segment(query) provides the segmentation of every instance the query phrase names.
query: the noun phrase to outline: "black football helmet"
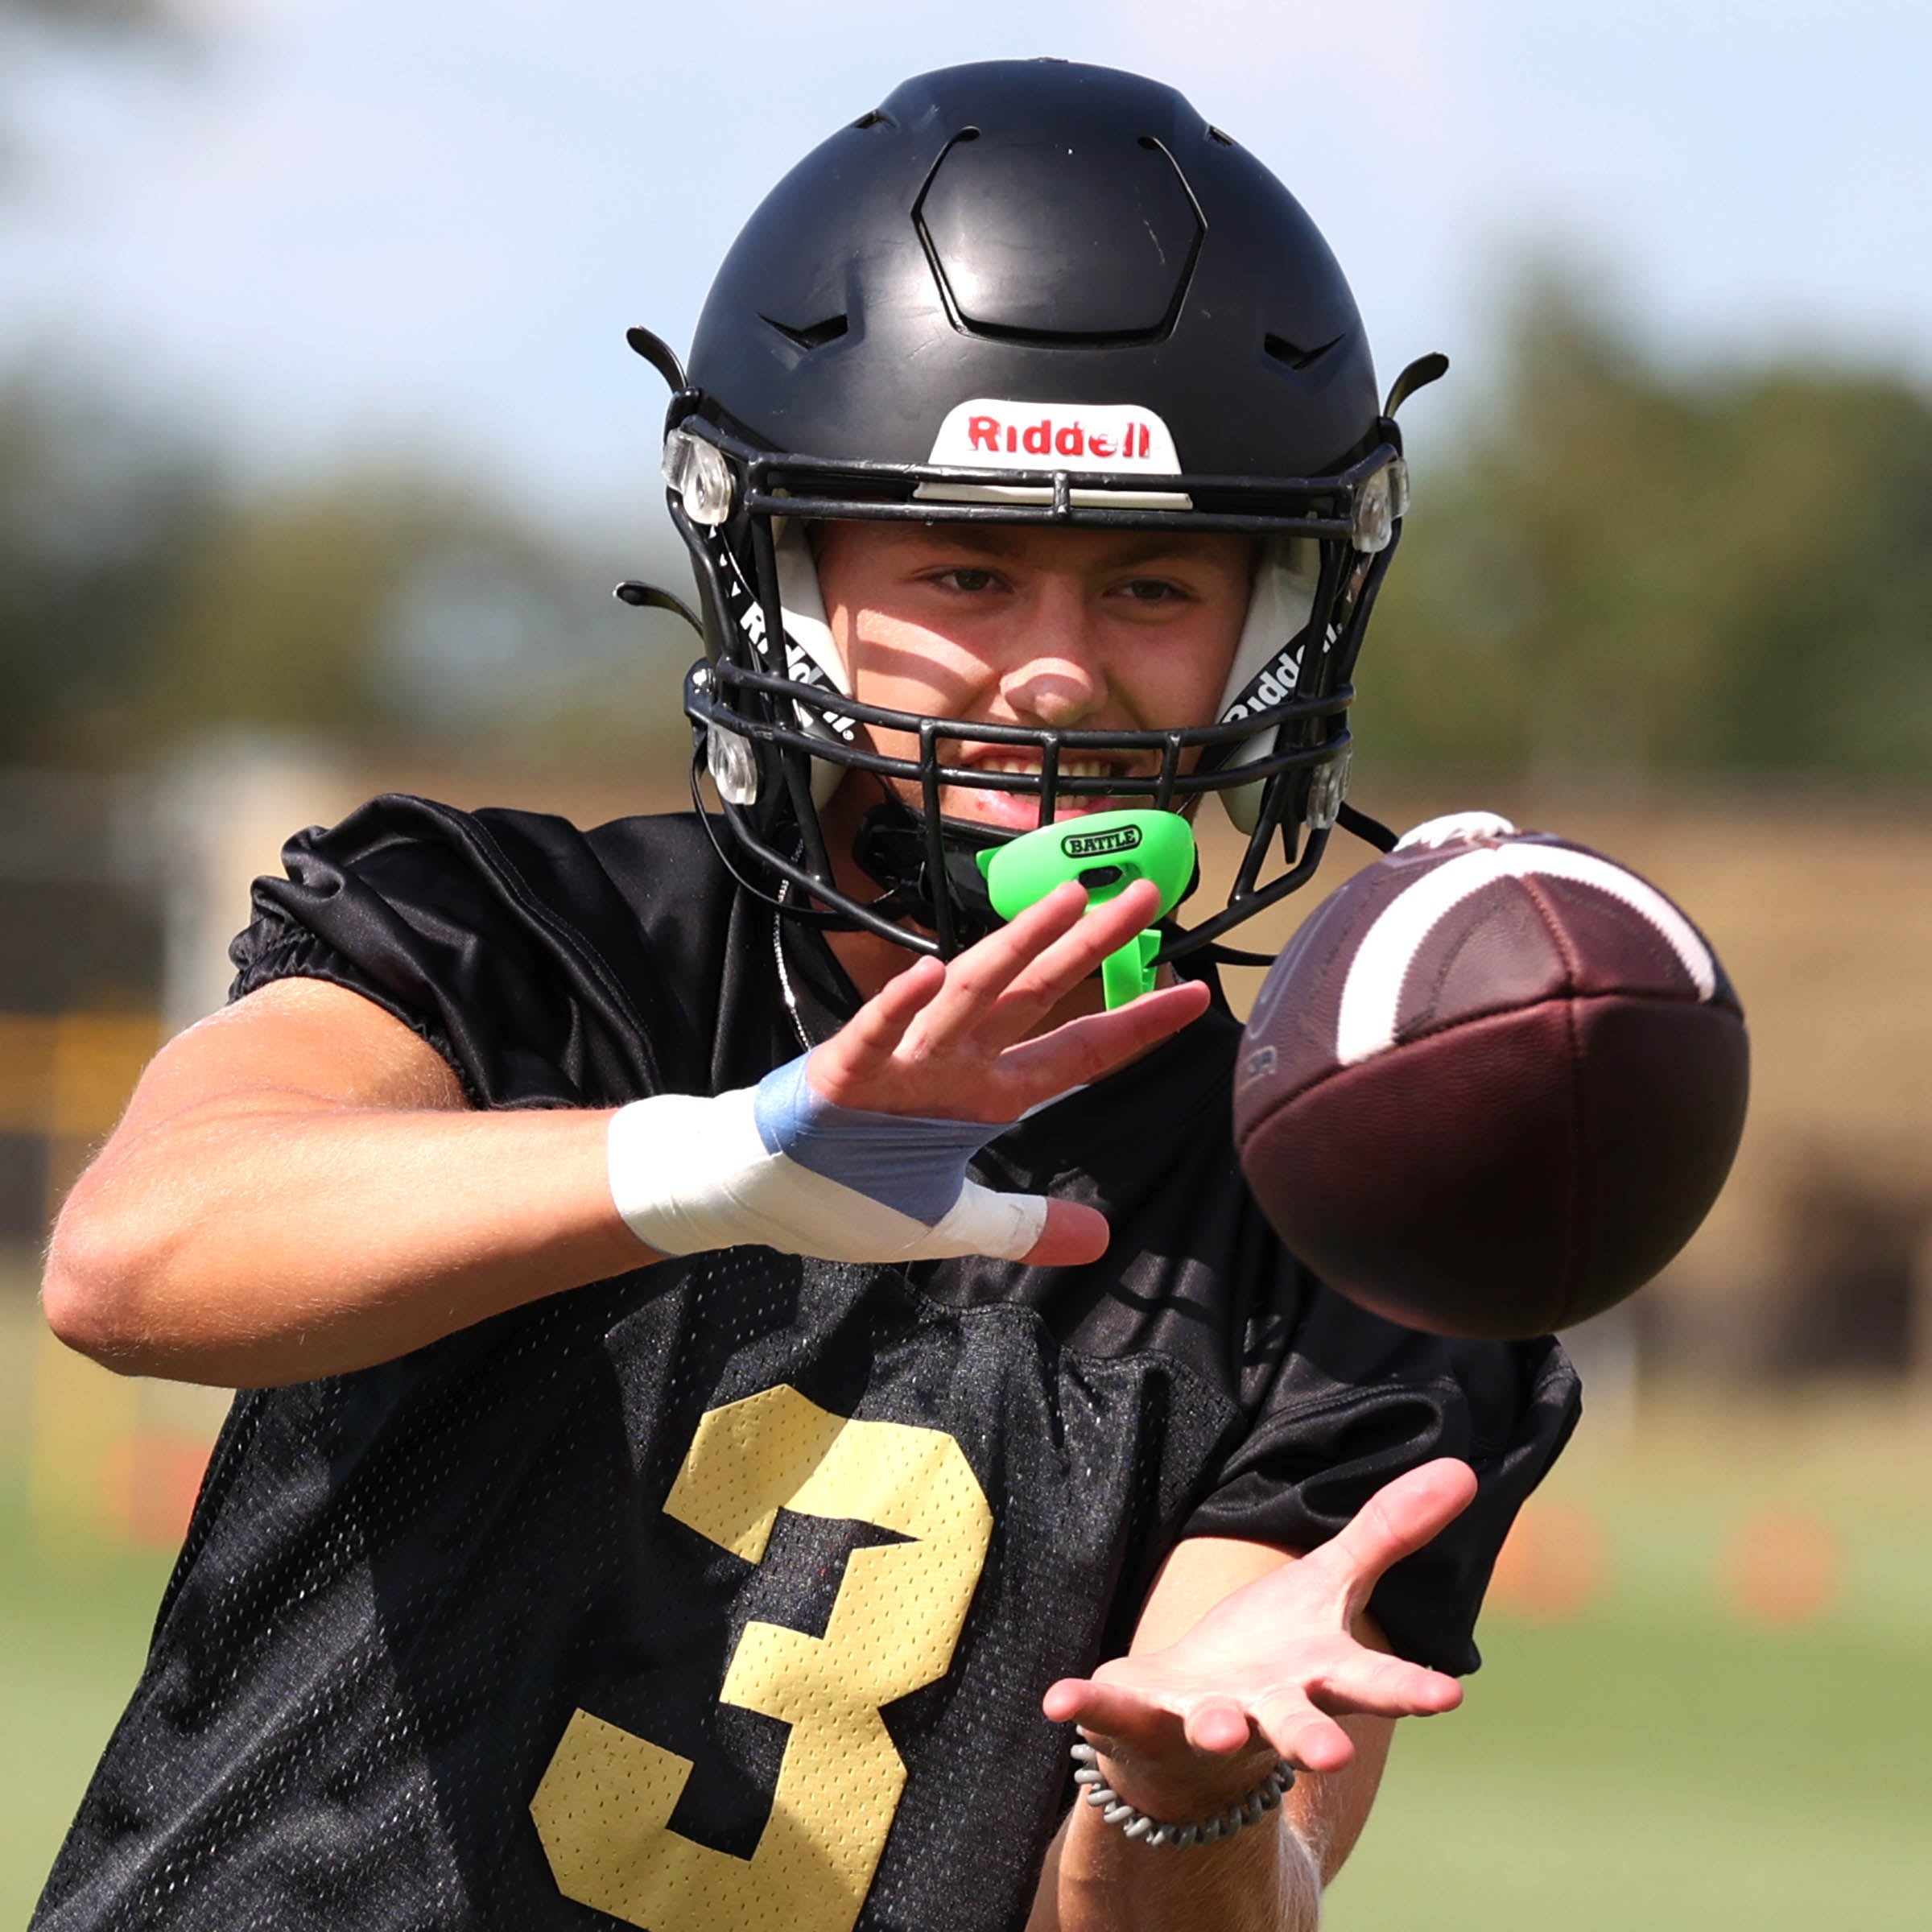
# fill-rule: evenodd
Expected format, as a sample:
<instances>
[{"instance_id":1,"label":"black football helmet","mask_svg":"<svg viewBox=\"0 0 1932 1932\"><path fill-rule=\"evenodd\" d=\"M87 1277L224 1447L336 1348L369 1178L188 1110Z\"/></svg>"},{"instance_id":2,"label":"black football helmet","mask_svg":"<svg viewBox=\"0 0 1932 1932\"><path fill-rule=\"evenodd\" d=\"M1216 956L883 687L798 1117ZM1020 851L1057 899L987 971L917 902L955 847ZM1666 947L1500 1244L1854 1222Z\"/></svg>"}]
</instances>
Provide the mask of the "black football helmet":
<instances>
[{"instance_id":1,"label":"black football helmet","mask_svg":"<svg viewBox=\"0 0 1932 1932\"><path fill-rule=\"evenodd\" d=\"M1352 669L1407 504L1407 477L1392 412L1402 393L1447 367L1439 357L1414 365L1382 408L1359 314L1335 258L1305 212L1263 166L1167 86L1123 72L1055 60L968 64L910 80L807 156L752 215L709 291L686 369L646 330L630 337L672 384L663 459L670 512L694 559L706 652L684 689L696 745L692 785L708 769L722 808L721 857L744 882L799 918L869 928L911 948L949 956L994 924L973 854L1014 833L940 817L942 786L1038 793L1039 824L1081 794L1179 810L1212 791L1249 840L1227 903L1190 928L1166 929L1163 959L1212 947L1231 927L1307 881L1338 818L1373 837L1381 830L1344 807ZM924 718L857 702L828 628L803 525L825 518L1245 532L1258 539L1256 587L1218 720L1159 732L1057 730ZM880 892L865 901L840 890L828 860L818 809L852 770L886 779L853 854ZM1038 775L942 765L942 747L963 741L1036 750ZM1063 760L1129 753L1147 776L1061 776ZM918 758L885 758L863 741L865 724L916 737ZM662 592L627 584L631 601L675 604Z\"/></svg>"}]
</instances>

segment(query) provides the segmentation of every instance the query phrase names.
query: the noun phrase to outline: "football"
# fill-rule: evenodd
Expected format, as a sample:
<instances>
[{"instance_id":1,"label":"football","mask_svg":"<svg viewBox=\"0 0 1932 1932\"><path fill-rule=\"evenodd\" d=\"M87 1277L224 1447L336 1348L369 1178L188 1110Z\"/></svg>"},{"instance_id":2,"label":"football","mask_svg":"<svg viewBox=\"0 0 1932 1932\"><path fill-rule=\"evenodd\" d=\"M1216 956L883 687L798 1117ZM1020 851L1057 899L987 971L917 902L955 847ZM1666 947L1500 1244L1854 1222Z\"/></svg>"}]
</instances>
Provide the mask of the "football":
<instances>
[{"instance_id":1,"label":"football","mask_svg":"<svg viewBox=\"0 0 1932 1932\"><path fill-rule=\"evenodd\" d=\"M1657 1274L1699 1226L1724 1183L1743 1130L1749 1056L1740 1005L1709 943L1672 902L1633 872L1587 848L1472 812L1420 826L1319 906L1272 968L1248 1022L1236 1073L1235 1139L1248 1184L1286 1245L1330 1285L1380 1315L1435 1333L1480 1339L1527 1338L1570 1325L1608 1308Z\"/></svg>"}]
</instances>

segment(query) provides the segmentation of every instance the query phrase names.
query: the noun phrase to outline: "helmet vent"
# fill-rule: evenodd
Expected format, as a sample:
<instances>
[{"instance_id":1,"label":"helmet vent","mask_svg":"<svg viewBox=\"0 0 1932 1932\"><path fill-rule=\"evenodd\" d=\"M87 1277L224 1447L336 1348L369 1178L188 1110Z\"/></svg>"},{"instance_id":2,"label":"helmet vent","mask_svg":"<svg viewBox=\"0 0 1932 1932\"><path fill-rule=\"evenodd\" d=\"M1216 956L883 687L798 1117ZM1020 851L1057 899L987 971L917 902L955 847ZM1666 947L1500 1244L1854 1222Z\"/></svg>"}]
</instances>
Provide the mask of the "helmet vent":
<instances>
[{"instance_id":1,"label":"helmet vent","mask_svg":"<svg viewBox=\"0 0 1932 1932\"><path fill-rule=\"evenodd\" d=\"M934 165L913 206L913 220L950 320L963 332L998 341L1041 344L1157 342L1170 335L1182 309L1206 227L1197 201L1168 149L1156 136L1081 124L1046 133L1018 124L990 136L970 126L956 133Z\"/></svg>"},{"instance_id":2,"label":"helmet vent","mask_svg":"<svg viewBox=\"0 0 1932 1932\"><path fill-rule=\"evenodd\" d=\"M881 109L876 108L861 115L850 125L853 130L864 130L881 125L896 130L898 124L890 115Z\"/></svg>"},{"instance_id":3,"label":"helmet vent","mask_svg":"<svg viewBox=\"0 0 1932 1932\"><path fill-rule=\"evenodd\" d=\"M1236 145L1232 137L1219 128L1210 124L1206 128L1207 135L1212 142L1225 147L1233 147Z\"/></svg>"},{"instance_id":4,"label":"helmet vent","mask_svg":"<svg viewBox=\"0 0 1932 1932\"><path fill-rule=\"evenodd\" d=\"M1269 357L1298 372L1306 370L1345 339L1345 336L1338 336L1312 349L1301 349L1279 335L1269 332L1264 338L1264 350Z\"/></svg>"},{"instance_id":5,"label":"helmet vent","mask_svg":"<svg viewBox=\"0 0 1932 1932\"><path fill-rule=\"evenodd\" d=\"M850 325L848 316L838 314L805 327L794 327L769 316L761 316L761 320L798 347L808 352L821 348L847 335Z\"/></svg>"}]
</instances>

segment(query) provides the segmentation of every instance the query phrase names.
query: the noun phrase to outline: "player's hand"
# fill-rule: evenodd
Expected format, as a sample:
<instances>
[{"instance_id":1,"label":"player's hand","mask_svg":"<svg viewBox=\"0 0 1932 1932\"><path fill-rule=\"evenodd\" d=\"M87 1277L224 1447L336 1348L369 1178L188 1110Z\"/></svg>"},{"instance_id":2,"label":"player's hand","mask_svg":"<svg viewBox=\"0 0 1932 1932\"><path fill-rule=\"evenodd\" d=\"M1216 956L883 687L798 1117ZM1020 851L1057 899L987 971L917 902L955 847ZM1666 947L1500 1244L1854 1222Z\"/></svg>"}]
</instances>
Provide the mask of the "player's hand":
<instances>
[{"instance_id":1,"label":"player's hand","mask_svg":"<svg viewBox=\"0 0 1932 1932\"><path fill-rule=\"evenodd\" d=\"M1277 1757L1311 1773L1337 1771L1351 1761L1354 1745L1335 1717L1355 1712L1393 1717L1447 1712L1462 1701L1456 1679L1362 1645L1352 1633L1374 1586L1390 1565L1425 1546L1465 1508L1477 1492L1474 1472L1463 1462L1441 1458L1408 1472L1382 1488L1334 1539L1227 1596L1170 1647L1104 1663L1091 1679L1061 1679L1042 1700L1049 1719L1075 1722L1100 1752L1109 1784L1144 1810L1179 1822L1212 1811L1260 1781Z\"/></svg>"},{"instance_id":2,"label":"player's hand","mask_svg":"<svg viewBox=\"0 0 1932 1932\"><path fill-rule=\"evenodd\" d=\"M1076 1018L1030 1038L1055 1007L1158 914L1158 889L1142 880L1088 913L1087 893L1075 883L1062 885L1012 922L946 963L924 957L898 975L832 1039L812 1051L807 1074L814 1091L838 1106L877 1112L1003 1124L1068 1090L1103 1076L1198 1018L1210 1001L1206 986L1191 981L1156 990L1122 1007ZM1106 1224L1101 1215L1081 1203L1054 1200L1040 1241L1026 1260L1037 1265L1067 1265L1096 1258L1105 1250Z\"/></svg>"}]
</instances>

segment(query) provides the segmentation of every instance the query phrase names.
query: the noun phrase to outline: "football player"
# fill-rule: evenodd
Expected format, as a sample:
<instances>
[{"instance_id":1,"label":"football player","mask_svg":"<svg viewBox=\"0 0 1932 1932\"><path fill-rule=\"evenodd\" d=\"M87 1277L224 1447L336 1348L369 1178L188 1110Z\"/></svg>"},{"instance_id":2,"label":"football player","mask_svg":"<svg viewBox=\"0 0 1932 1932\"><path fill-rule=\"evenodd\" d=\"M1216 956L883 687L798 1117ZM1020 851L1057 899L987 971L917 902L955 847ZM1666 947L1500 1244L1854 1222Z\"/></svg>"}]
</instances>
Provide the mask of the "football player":
<instances>
[{"instance_id":1,"label":"football player","mask_svg":"<svg viewBox=\"0 0 1932 1932\"><path fill-rule=\"evenodd\" d=\"M237 943L234 1003L165 1049L59 1225L45 1294L57 1330L114 1367L239 1386L157 1625L150 1662L49 1882L38 1926L769 1929L1307 1926L1368 1813L1395 1719L1451 1707L1500 1540L1575 1421L1575 1381L1556 1344L1449 1344L1381 1323L1328 1293L1282 1250L1244 1190L1229 1141L1233 1022L1213 977L1227 931L1306 879L1340 817L1349 674L1406 500L1399 448L1346 284L1307 217L1261 166L1168 88L1090 67L1002 62L915 79L801 163L755 215L716 279L686 370L654 336L633 339L671 381L667 500L694 558L707 648L686 692L718 811L601 827L392 796L292 841ZM1121 886L1121 837L1002 921L980 861L1042 827L1134 807L1186 815L1211 793L1251 840L1228 903L1186 927L1154 881ZM1108 1004L1095 972L1129 947L1151 989Z\"/></svg>"}]
</instances>

